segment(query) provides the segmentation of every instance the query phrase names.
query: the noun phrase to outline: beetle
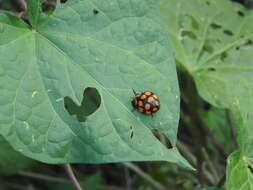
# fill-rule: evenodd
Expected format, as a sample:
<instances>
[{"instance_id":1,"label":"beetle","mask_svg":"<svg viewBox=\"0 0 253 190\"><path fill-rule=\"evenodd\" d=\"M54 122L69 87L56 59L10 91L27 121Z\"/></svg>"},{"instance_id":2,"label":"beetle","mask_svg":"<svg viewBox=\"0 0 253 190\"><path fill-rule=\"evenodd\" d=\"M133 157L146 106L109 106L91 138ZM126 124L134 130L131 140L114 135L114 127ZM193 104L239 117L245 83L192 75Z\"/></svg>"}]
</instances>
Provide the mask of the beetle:
<instances>
[{"instance_id":1,"label":"beetle","mask_svg":"<svg viewBox=\"0 0 253 190\"><path fill-rule=\"evenodd\" d=\"M136 93L134 89L133 88L134 97L131 103L133 107L133 111L136 109L140 112L146 115L150 115L153 116L153 113L157 112L160 108L160 101L157 95L150 91L145 91L141 93Z\"/></svg>"}]
</instances>

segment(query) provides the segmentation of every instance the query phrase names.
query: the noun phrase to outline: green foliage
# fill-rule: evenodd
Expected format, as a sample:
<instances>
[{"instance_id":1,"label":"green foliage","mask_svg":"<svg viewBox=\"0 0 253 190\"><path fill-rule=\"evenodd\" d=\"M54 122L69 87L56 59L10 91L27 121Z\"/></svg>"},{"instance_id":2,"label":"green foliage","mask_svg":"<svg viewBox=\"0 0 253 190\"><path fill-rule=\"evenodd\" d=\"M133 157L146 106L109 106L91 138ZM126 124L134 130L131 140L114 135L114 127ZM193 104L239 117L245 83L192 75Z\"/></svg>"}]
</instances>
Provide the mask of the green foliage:
<instances>
[{"instance_id":1,"label":"green foliage","mask_svg":"<svg viewBox=\"0 0 253 190\"><path fill-rule=\"evenodd\" d=\"M252 97L253 91L253 66L252 57L253 45L252 47L253 37L252 35L253 29L251 22L253 19L253 13L236 3L232 3L225 0L209 0L205 1L201 0L175 0L169 1L163 0L159 0L158 5L160 8L167 25L168 34L172 40L177 64L187 70L194 79L197 86L198 91L202 97L216 107L224 108L228 108L233 111L237 130L237 140L240 146L241 154L248 160L248 164L252 164L253 156L253 149L252 145L253 133L252 127L253 117L253 101ZM244 178L238 178L237 180L244 180ZM228 178L228 180L233 180L233 178ZM241 181L239 184L245 183ZM228 184L236 184L228 182ZM242 173L247 171L243 170Z\"/></svg>"},{"instance_id":2,"label":"green foliage","mask_svg":"<svg viewBox=\"0 0 253 190\"><path fill-rule=\"evenodd\" d=\"M34 28L35 26L36 28L38 20L40 12L41 6L41 0L27 0L28 14L29 20Z\"/></svg>"},{"instance_id":3,"label":"green foliage","mask_svg":"<svg viewBox=\"0 0 253 190\"><path fill-rule=\"evenodd\" d=\"M225 190L225 188L213 187L208 187L199 189L197 190Z\"/></svg>"},{"instance_id":4,"label":"green foliage","mask_svg":"<svg viewBox=\"0 0 253 190\"><path fill-rule=\"evenodd\" d=\"M249 167L250 164L252 169L252 165L250 161L250 160L240 152L235 152L228 158L227 177L227 188L230 190L252 190L253 188L253 177L252 172Z\"/></svg>"},{"instance_id":5,"label":"green foliage","mask_svg":"<svg viewBox=\"0 0 253 190\"><path fill-rule=\"evenodd\" d=\"M163 160L177 163L181 166L190 168L189 164L182 158L176 148L168 149L157 140L152 133L150 129L158 129L169 138L173 146L175 147L179 114L179 95L175 69L169 43L162 22L156 9L151 0L117 1L102 1L72 0L61 6L58 6L52 15L37 22L38 8L32 9L29 17L33 17L32 22L37 28L31 30L20 20L3 13L0 16L0 87L1 91L0 102L0 132L11 144L15 149L32 158L49 163L82 162L91 163L150 160ZM64 108L64 99L69 98L77 105L81 105L84 90L90 87L95 88L101 97L101 103L98 109L86 117L84 122L79 122L75 116L71 116ZM156 92L160 98L162 104L161 109L154 117L148 117L137 112L131 112L132 107L130 102L133 95L132 88L138 91L150 90Z\"/></svg>"},{"instance_id":6,"label":"green foliage","mask_svg":"<svg viewBox=\"0 0 253 190\"><path fill-rule=\"evenodd\" d=\"M231 129L229 125L231 125L231 123L229 123L229 112L227 112L223 110L215 108L212 108L206 112L203 112L201 117L206 126L207 126L219 142L219 143L223 145L228 152L230 152L233 150L234 146L231 139L233 138L231 134L232 134Z\"/></svg>"},{"instance_id":7,"label":"green foliage","mask_svg":"<svg viewBox=\"0 0 253 190\"><path fill-rule=\"evenodd\" d=\"M100 190L101 188L100 189L101 179L101 174L99 173L95 173L97 174L91 175L83 179L81 179L79 180L80 184L83 188L84 189L96 190ZM72 184L62 184L55 186L57 185L55 185L51 187L55 190L74 190L74 188Z\"/></svg>"},{"instance_id":8,"label":"green foliage","mask_svg":"<svg viewBox=\"0 0 253 190\"><path fill-rule=\"evenodd\" d=\"M253 48L253 12L238 4L227 0L129 0L124 1L110 0L69 0L66 4L56 7L55 1L45 1L41 9L41 0L27 0L28 10L23 19L27 16L33 29L20 19L0 12L0 134L18 151L29 157L48 163L67 163L71 162L92 163L106 163L110 162L160 160L173 162L183 167L191 168L175 147L179 114L179 96L176 72L167 35L171 39L177 65L181 74L186 76L182 86L182 96L183 102L182 117L186 138L193 137L193 142L182 142L178 148L199 168L197 175L187 172L176 167L164 165L149 171L149 175L163 185L170 188L196 189L196 183L201 186L218 184L219 187L206 187L198 190L223 190L224 157L219 154L234 151L236 144L232 141L231 128L236 127L236 138L239 150L230 155L227 162L226 185L228 190L253 190L253 126L253 63L251 59ZM6 175L14 174L23 169L30 168L34 163L12 150L9 144L0 135L0 173ZM139 92L150 90L158 94L162 103L161 109L153 118L131 111L132 88ZM85 189L100 189L101 175L96 175L80 181ZM168 138L174 148L168 149L156 139L151 131L158 128L161 141L166 144L163 134ZM206 112L191 80L192 76L201 97L214 106ZM0 1L0 9L19 11L18 7L12 8L13 3ZM146 189L152 186L144 180L139 180L138 187ZM153 2L156 2L166 23L165 27ZM210 141L205 139L207 126L213 135ZM53 186L57 189L74 189L70 185ZM245 0L245 4L248 8L253 4Z\"/></svg>"},{"instance_id":9,"label":"green foliage","mask_svg":"<svg viewBox=\"0 0 253 190\"><path fill-rule=\"evenodd\" d=\"M4 9L7 10L11 9L11 1L1 0L0 1L0 9Z\"/></svg>"},{"instance_id":10,"label":"green foliage","mask_svg":"<svg viewBox=\"0 0 253 190\"><path fill-rule=\"evenodd\" d=\"M11 146L10 146L8 142L7 143L1 135L0 137L0 174L3 175L12 175L17 173L20 171L34 167L37 163L37 162L28 158L13 150Z\"/></svg>"},{"instance_id":11,"label":"green foliage","mask_svg":"<svg viewBox=\"0 0 253 190\"><path fill-rule=\"evenodd\" d=\"M175 165L167 164L162 164L161 166L157 167L153 167L153 170L149 172L149 175L154 179L158 181L165 187L168 189L177 189L196 190L195 185L197 182L197 180L195 176L187 170L180 168ZM152 184L151 184L144 179L140 179L139 181L138 179L138 187L145 190L148 189L153 188Z\"/></svg>"}]
</instances>

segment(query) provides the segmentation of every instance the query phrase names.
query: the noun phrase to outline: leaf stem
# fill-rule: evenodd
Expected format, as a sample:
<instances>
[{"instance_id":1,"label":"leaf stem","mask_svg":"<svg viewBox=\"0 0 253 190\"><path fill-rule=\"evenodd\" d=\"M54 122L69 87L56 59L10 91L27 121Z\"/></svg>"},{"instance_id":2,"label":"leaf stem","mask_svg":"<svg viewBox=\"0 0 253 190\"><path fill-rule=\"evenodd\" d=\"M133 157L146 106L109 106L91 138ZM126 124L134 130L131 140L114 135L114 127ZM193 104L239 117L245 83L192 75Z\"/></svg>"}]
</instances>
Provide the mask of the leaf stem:
<instances>
[{"instance_id":1,"label":"leaf stem","mask_svg":"<svg viewBox=\"0 0 253 190\"><path fill-rule=\"evenodd\" d=\"M76 190L83 190L83 189L75 176L71 166L69 165L71 164L64 164L64 168L70 179Z\"/></svg>"},{"instance_id":2,"label":"leaf stem","mask_svg":"<svg viewBox=\"0 0 253 190\"><path fill-rule=\"evenodd\" d=\"M232 118L231 113L229 110L225 110L227 121L228 121L231 133L231 134L233 145L234 150L238 149L238 144L236 140L235 124Z\"/></svg>"}]
</instances>

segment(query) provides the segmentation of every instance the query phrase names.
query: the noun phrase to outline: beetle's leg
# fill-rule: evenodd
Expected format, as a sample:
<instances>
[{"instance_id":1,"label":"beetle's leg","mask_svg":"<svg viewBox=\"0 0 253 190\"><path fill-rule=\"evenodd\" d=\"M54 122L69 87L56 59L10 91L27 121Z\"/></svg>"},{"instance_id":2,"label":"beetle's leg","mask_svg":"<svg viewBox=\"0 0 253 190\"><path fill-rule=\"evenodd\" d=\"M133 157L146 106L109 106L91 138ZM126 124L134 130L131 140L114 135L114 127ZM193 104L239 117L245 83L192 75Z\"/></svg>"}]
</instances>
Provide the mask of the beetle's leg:
<instances>
[{"instance_id":1,"label":"beetle's leg","mask_svg":"<svg viewBox=\"0 0 253 190\"><path fill-rule=\"evenodd\" d=\"M137 95L137 94L133 88L132 89L135 96Z\"/></svg>"}]
</instances>

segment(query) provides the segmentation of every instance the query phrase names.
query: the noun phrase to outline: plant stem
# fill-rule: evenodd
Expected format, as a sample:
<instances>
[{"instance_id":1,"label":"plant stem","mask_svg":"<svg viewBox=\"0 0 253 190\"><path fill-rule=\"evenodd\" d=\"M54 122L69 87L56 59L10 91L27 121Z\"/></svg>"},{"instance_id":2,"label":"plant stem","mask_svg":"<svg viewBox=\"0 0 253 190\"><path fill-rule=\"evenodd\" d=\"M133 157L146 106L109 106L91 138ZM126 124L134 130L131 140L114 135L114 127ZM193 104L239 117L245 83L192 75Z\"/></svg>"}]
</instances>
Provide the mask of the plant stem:
<instances>
[{"instance_id":1,"label":"plant stem","mask_svg":"<svg viewBox=\"0 0 253 190\"><path fill-rule=\"evenodd\" d=\"M28 172L19 172L19 175L23 176L37 179L42 180L54 182L63 183L70 183L70 181L69 180L57 177L45 175L36 173Z\"/></svg>"},{"instance_id":2,"label":"plant stem","mask_svg":"<svg viewBox=\"0 0 253 190\"><path fill-rule=\"evenodd\" d=\"M22 9L25 13L27 9L27 5L25 0L18 0L18 2L22 8Z\"/></svg>"},{"instance_id":3,"label":"plant stem","mask_svg":"<svg viewBox=\"0 0 253 190\"><path fill-rule=\"evenodd\" d=\"M165 190L165 187L161 184L155 180L149 175L147 174L143 171L137 166L132 163L128 162L126 162L122 164L132 170L145 179L149 182L158 190Z\"/></svg>"},{"instance_id":4,"label":"plant stem","mask_svg":"<svg viewBox=\"0 0 253 190\"><path fill-rule=\"evenodd\" d=\"M178 140L177 141L177 146L179 150L180 151L181 151L183 155L187 158L187 161L188 159L190 163L195 167L197 164L197 160L194 154L192 154L189 150L189 149L182 141Z\"/></svg>"},{"instance_id":5,"label":"plant stem","mask_svg":"<svg viewBox=\"0 0 253 190\"><path fill-rule=\"evenodd\" d=\"M238 144L236 140L235 124L232 118L231 113L229 110L224 111L226 112L226 117L229 124L230 130L231 130L231 134L233 145L234 150L236 150L238 148Z\"/></svg>"},{"instance_id":6,"label":"plant stem","mask_svg":"<svg viewBox=\"0 0 253 190\"><path fill-rule=\"evenodd\" d=\"M56 7L60 5L61 3L61 1L60 0L56 0Z\"/></svg>"},{"instance_id":7,"label":"plant stem","mask_svg":"<svg viewBox=\"0 0 253 190\"><path fill-rule=\"evenodd\" d=\"M70 179L72 183L76 189L77 190L83 190L83 189L80 184L76 178L72 169L70 165L71 164L64 164L64 168Z\"/></svg>"}]
</instances>

